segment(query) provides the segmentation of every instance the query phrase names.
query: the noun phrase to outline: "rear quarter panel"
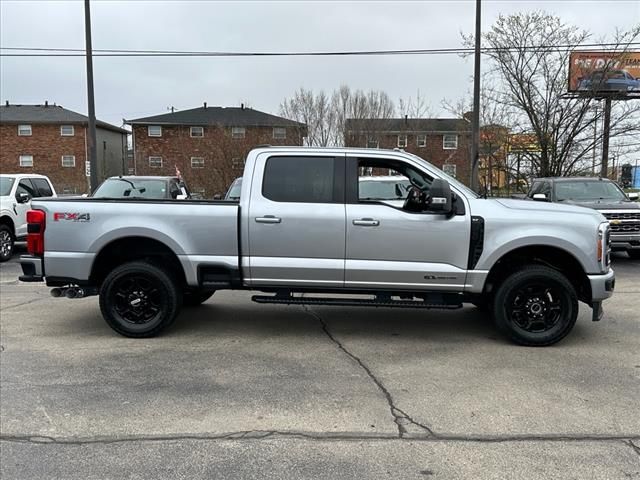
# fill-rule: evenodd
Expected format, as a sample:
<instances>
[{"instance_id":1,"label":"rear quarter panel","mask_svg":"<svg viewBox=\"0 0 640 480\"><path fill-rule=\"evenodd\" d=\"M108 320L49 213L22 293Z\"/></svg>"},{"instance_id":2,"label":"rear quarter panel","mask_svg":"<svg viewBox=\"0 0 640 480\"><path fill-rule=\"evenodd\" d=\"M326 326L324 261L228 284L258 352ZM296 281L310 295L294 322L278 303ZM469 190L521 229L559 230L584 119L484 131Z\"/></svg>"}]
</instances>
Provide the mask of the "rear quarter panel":
<instances>
[{"instance_id":1,"label":"rear quarter panel","mask_svg":"<svg viewBox=\"0 0 640 480\"><path fill-rule=\"evenodd\" d=\"M88 279L94 259L100 250L115 240L127 237L146 237L162 242L177 255L184 268L189 283L196 281L197 266L202 263L224 264L238 268L238 244L237 225L238 205L231 203L192 202L180 201L114 201L75 199L71 200L51 200L33 201L32 208L43 210L46 214L45 243L45 275L75 278L81 280ZM59 214L72 214L71 219L61 218ZM78 213L78 221L72 217Z\"/></svg>"}]
</instances>

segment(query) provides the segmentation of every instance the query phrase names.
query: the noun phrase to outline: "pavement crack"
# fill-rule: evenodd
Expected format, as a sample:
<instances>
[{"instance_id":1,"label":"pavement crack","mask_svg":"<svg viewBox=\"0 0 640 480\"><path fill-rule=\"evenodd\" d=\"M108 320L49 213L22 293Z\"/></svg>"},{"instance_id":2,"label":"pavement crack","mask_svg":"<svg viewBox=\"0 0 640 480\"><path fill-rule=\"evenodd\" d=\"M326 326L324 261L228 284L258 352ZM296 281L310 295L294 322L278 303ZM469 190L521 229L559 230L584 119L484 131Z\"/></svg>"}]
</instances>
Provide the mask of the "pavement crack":
<instances>
[{"instance_id":1,"label":"pavement crack","mask_svg":"<svg viewBox=\"0 0 640 480\"><path fill-rule=\"evenodd\" d=\"M319 314L310 309L306 305L302 305L303 309L310 315L317 319L320 324L323 331L332 342L346 355L359 365L383 394L388 404L391 414L398 429L398 438L404 438L408 433L406 425L412 425L426 432L430 436L437 436L429 427L416 421L396 405L390 392L384 385L381 380L377 378L369 367L357 356L348 350L330 331L326 323Z\"/></svg>"},{"instance_id":2,"label":"pavement crack","mask_svg":"<svg viewBox=\"0 0 640 480\"><path fill-rule=\"evenodd\" d=\"M4 307L2 307L3 312L4 311L22 306L27 305L41 301L45 300L47 298L45 297L39 297L41 298L36 298L28 301L12 305Z\"/></svg>"},{"instance_id":3,"label":"pavement crack","mask_svg":"<svg viewBox=\"0 0 640 480\"><path fill-rule=\"evenodd\" d=\"M640 446L636 445L633 440L629 439L626 443L640 456Z\"/></svg>"}]
</instances>

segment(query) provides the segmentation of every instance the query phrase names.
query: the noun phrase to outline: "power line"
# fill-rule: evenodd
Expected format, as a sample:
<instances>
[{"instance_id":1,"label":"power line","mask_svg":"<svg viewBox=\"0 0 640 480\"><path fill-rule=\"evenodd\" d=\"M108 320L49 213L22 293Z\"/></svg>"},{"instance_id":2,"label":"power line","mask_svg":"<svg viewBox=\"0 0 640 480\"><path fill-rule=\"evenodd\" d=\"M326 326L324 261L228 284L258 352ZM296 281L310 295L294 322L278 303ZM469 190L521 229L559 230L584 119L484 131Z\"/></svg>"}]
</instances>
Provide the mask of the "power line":
<instances>
[{"instance_id":1,"label":"power line","mask_svg":"<svg viewBox=\"0 0 640 480\"><path fill-rule=\"evenodd\" d=\"M456 48L422 49L343 51L271 52L247 52L151 50L109 49L93 49L93 56L116 57L243 57L315 56L366 56L407 55L443 55L452 54L459 55L470 54L474 52L473 48L460 47ZM488 47L481 48L482 54L512 51L528 51L565 52L573 50L586 51L591 48L622 47L617 43L594 43L590 44L580 44L548 45L492 48ZM82 49L61 48L25 47L0 47L0 50L15 52L38 52L36 53L0 53L0 56L9 57L71 57L86 56L86 51ZM640 46L640 42L632 42L625 45L625 48Z\"/></svg>"}]
</instances>

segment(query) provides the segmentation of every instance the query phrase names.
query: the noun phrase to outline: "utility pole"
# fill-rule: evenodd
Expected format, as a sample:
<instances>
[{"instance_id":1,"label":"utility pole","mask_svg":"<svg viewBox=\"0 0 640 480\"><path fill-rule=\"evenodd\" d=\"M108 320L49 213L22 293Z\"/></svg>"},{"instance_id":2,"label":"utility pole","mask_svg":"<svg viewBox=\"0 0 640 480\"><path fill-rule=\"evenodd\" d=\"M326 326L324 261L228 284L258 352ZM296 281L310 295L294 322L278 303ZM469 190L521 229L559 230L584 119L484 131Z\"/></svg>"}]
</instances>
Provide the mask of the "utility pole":
<instances>
[{"instance_id":1,"label":"utility pole","mask_svg":"<svg viewBox=\"0 0 640 480\"><path fill-rule=\"evenodd\" d=\"M87 77L88 113L89 122L88 129L87 147L89 159L88 157L90 169L90 191L92 192L98 187L97 164L96 127L93 74L92 53L91 25L90 12L90 0L84 0L85 24L86 69Z\"/></svg>"},{"instance_id":2,"label":"utility pole","mask_svg":"<svg viewBox=\"0 0 640 480\"><path fill-rule=\"evenodd\" d=\"M473 190L477 192L479 187L478 175L480 124L479 126L480 116L480 68L481 22L481 0L476 0L476 13L475 36L474 71L474 79L472 123L471 167L472 166L471 186Z\"/></svg>"},{"instance_id":3,"label":"utility pole","mask_svg":"<svg viewBox=\"0 0 640 480\"><path fill-rule=\"evenodd\" d=\"M608 178L608 164L609 146L610 128L611 106L612 101L609 95L605 100L604 121L603 137L602 148L602 156L600 176L602 178Z\"/></svg>"}]
</instances>

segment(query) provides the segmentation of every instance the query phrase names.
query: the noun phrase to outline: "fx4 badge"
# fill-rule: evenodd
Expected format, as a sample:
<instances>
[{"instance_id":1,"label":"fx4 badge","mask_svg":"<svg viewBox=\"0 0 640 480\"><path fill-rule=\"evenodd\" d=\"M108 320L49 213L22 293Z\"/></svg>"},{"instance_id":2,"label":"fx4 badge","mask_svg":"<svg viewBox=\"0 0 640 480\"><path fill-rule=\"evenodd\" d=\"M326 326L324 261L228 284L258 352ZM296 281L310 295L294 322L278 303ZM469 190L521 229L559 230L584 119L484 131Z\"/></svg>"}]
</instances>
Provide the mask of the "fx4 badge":
<instances>
[{"instance_id":1,"label":"fx4 badge","mask_svg":"<svg viewBox=\"0 0 640 480\"><path fill-rule=\"evenodd\" d=\"M81 213L59 212L53 212L53 220L57 222L58 221L63 221L84 222L90 222L90 213Z\"/></svg>"}]
</instances>

